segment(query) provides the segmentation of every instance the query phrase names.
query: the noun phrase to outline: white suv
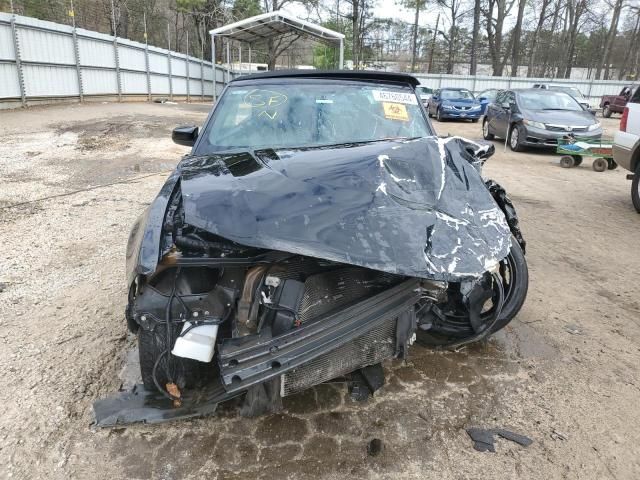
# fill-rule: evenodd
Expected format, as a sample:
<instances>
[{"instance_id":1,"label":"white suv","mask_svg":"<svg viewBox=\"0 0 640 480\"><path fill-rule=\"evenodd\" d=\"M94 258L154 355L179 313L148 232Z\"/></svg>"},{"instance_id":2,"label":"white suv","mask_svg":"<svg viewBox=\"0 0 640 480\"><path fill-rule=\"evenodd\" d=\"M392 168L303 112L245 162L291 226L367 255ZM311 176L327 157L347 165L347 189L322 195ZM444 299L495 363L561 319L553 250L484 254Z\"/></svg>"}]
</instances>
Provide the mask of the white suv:
<instances>
[{"instance_id":1,"label":"white suv","mask_svg":"<svg viewBox=\"0 0 640 480\"><path fill-rule=\"evenodd\" d=\"M613 153L615 162L622 167L632 172L627 178L632 179L631 195L633 204L636 210L640 213L640 88L638 88L624 109L619 131L615 134L613 148Z\"/></svg>"}]
</instances>

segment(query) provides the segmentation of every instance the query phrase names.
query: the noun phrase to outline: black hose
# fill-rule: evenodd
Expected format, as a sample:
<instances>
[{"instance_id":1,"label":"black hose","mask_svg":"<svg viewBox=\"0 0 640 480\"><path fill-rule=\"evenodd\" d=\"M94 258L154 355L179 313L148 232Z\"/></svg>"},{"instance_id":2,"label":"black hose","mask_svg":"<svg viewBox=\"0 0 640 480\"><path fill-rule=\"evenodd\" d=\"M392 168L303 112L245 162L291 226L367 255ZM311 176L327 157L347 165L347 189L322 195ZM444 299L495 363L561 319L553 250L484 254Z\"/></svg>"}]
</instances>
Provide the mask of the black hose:
<instances>
[{"instance_id":1,"label":"black hose","mask_svg":"<svg viewBox=\"0 0 640 480\"><path fill-rule=\"evenodd\" d=\"M177 281L181 271L181 267L177 267L172 288L167 304L165 312L166 332L165 349L157 358L152 371L152 378L156 387L164 396L173 401L181 399L173 395L166 390L166 386L162 387L158 382L156 372L161 359L165 356L167 356L166 367L166 372L170 383L174 383L171 368L171 363L170 350L172 346L172 333L171 310L173 299L175 295L177 287Z\"/></svg>"}]
</instances>

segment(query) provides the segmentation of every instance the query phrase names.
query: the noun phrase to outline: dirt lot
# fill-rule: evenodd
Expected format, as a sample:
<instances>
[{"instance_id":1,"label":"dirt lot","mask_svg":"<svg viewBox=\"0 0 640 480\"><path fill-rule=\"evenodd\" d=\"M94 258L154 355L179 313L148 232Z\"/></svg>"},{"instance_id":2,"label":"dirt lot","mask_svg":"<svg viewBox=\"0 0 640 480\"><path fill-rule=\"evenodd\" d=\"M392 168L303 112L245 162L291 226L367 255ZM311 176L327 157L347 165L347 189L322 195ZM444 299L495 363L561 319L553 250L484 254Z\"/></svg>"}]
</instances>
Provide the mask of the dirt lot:
<instances>
[{"instance_id":1,"label":"dirt lot","mask_svg":"<svg viewBox=\"0 0 640 480\"><path fill-rule=\"evenodd\" d=\"M129 226L157 192L165 176L186 149L172 144L168 135L175 124L204 121L208 105L98 104L51 107L0 113L0 234L4 245L0 260L0 361L4 387L0 389L0 478L69 478L243 478L443 478L640 479L640 317L638 236L640 219L631 206L625 171L592 172L589 162L572 170L561 169L554 154L504 152L500 144L485 173L504 185L518 207L528 248L530 292L523 310L513 324L486 343L454 353L435 353L414 346L409 363L387 363L388 384L367 404L351 403L343 385L326 385L286 399L283 414L255 419L240 418L234 405L223 406L216 417L156 426L138 426L106 430L92 427L92 402L129 382L134 339L127 334L122 312L125 304L124 255ZM470 426L510 428L535 440L527 449L507 441L498 441L496 454L475 452L464 428ZM438 132L480 138L478 123L435 123ZM367 456L366 444L373 438L382 439L386 448L379 456ZM611 134L618 119L604 121Z\"/></svg>"}]
</instances>

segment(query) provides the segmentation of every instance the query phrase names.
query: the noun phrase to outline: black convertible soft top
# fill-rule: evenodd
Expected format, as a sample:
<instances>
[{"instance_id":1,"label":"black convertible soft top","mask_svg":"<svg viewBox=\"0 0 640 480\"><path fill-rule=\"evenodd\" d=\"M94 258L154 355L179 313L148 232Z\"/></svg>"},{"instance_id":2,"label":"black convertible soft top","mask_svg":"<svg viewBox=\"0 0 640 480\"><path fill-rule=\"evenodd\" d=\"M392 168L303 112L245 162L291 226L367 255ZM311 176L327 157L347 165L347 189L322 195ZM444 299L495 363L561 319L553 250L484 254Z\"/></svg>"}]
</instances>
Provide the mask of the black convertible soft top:
<instances>
[{"instance_id":1,"label":"black convertible soft top","mask_svg":"<svg viewBox=\"0 0 640 480\"><path fill-rule=\"evenodd\" d=\"M288 78L323 78L342 79L395 82L408 83L414 87L420 83L418 79L408 74L393 72L369 71L341 70L279 70L262 72L249 75L244 75L236 78L231 82L259 79Z\"/></svg>"}]
</instances>

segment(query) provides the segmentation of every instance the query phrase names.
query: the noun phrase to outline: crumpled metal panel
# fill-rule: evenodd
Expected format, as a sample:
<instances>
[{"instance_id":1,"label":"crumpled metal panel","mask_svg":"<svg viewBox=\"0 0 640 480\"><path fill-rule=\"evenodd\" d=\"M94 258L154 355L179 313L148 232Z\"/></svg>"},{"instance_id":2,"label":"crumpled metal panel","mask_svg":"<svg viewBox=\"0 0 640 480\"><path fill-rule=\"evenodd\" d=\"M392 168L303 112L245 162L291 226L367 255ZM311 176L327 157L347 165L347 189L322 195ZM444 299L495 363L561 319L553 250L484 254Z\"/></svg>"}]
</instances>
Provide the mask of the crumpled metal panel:
<instances>
[{"instance_id":1,"label":"crumpled metal panel","mask_svg":"<svg viewBox=\"0 0 640 480\"><path fill-rule=\"evenodd\" d=\"M478 276L494 267L508 254L511 244L511 234L504 215L491 196L481 177L479 163L471 152L479 146L457 137L446 138L428 137L414 140L390 141L319 148L267 150L186 158L179 166L185 215L185 222L244 245L283 251L410 276L449 281Z\"/></svg>"}]
</instances>

